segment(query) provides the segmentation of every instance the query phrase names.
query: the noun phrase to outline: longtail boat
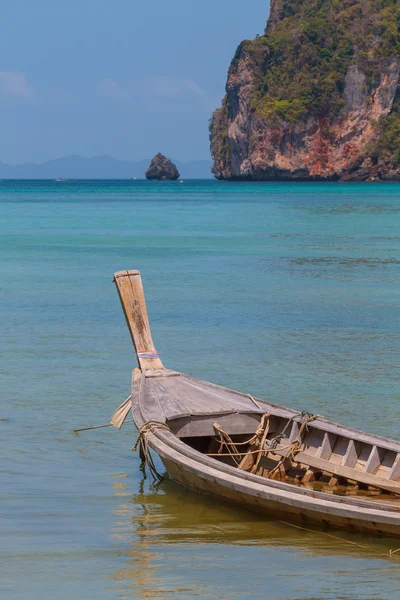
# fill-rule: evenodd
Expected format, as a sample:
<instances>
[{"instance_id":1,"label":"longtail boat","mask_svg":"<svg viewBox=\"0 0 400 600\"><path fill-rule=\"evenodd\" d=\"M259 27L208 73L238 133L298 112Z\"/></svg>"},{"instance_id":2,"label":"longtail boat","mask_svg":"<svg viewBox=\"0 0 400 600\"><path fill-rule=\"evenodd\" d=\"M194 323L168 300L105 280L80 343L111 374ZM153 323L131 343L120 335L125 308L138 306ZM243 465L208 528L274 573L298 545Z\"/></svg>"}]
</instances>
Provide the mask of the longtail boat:
<instances>
[{"instance_id":1,"label":"longtail boat","mask_svg":"<svg viewBox=\"0 0 400 600\"><path fill-rule=\"evenodd\" d=\"M268 517L293 522L311 523L390 536L400 536L400 443L336 424L320 416L288 409L254 397L165 368L154 346L150 329L140 271L129 270L116 273L114 278L136 353L139 368L133 370L131 396L114 414L112 423L120 427L131 410L139 435L141 455L156 477L157 472L150 453L150 447L157 453L171 478L190 489L208 494L259 512Z\"/></svg>"}]
</instances>

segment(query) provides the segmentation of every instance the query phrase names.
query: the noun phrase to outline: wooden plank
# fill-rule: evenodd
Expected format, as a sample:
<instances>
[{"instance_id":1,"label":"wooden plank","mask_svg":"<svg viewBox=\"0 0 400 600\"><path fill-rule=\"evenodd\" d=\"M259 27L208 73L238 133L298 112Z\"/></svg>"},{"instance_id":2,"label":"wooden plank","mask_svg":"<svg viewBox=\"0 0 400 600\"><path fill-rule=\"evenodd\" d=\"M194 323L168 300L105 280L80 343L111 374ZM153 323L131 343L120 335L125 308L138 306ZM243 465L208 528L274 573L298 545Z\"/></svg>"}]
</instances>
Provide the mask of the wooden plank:
<instances>
[{"instance_id":1,"label":"wooden plank","mask_svg":"<svg viewBox=\"0 0 400 600\"><path fill-rule=\"evenodd\" d=\"M194 415L214 415L229 414L234 412L230 404L218 396L207 394L207 390L197 389L187 383L184 378L165 378L158 380L161 385L186 408L188 413Z\"/></svg>"},{"instance_id":2,"label":"wooden plank","mask_svg":"<svg viewBox=\"0 0 400 600\"><path fill-rule=\"evenodd\" d=\"M300 463L337 476L352 480L400 494L400 483L392 482L369 473L364 472L340 465L331 463L330 461L302 452L298 452L295 457L296 462ZM274 453L282 456L286 456L288 452L287 450L282 450L278 445L278 449L274 449Z\"/></svg>"},{"instance_id":3,"label":"wooden plank","mask_svg":"<svg viewBox=\"0 0 400 600\"><path fill-rule=\"evenodd\" d=\"M162 369L156 369L146 370L145 369L144 374L146 378L171 377L175 377L180 376L182 375L180 373L169 369L164 368Z\"/></svg>"},{"instance_id":4,"label":"wooden plank","mask_svg":"<svg viewBox=\"0 0 400 600\"><path fill-rule=\"evenodd\" d=\"M329 488L333 488L337 487L339 480L339 478L335 476L332 476L329 481L327 487Z\"/></svg>"},{"instance_id":5,"label":"wooden plank","mask_svg":"<svg viewBox=\"0 0 400 600\"><path fill-rule=\"evenodd\" d=\"M305 431L303 432L302 437L302 442L304 450L305 451L310 454L317 455L323 443L324 433L320 430L313 428L307 427Z\"/></svg>"},{"instance_id":6,"label":"wooden plank","mask_svg":"<svg viewBox=\"0 0 400 600\"><path fill-rule=\"evenodd\" d=\"M389 475L389 480L393 481L397 481L400 477L400 454L398 454L396 460L395 460L392 468Z\"/></svg>"},{"instance_id":7,"label":"wooden plank","mask_svg":"<svg viewBox=\"0 0 400 600\"><path fill-rule=\"evenodd\" d=\"M318 470L313 468L308 468L304 476L302 477L301 482L304 484L312 482L317 480L321 474L321 471Z\"/></svg>"},{"instance_id":8,"label":"wooden plank","mask_svg":"<svg viewBox=\"0 0 400 600\"><path fill-rule=\"evenodd\" d=\"M151 334L143 288L141 277L139 271L121 271L114 274L114 279L135 349L139 365L142 370L151 369L163 369L163 365L155 349Z\"/></svg>"},{"instance_id":9,"label":"wooden plank","mask_svg":"<svg viewBox=\"0 0 400 600\"><path fill-rule=\"evenodd\" d=\"M332 422L321 419L317 419L309 425L309 427L321 429L328 433L331 433L336 435L354 439L354 440L373 445L390 450L400 452L400 443L395 441L359 431L338 425ZM271 411L272 414L277 414L278 411ZM279 411L282 415L283 417L284 411Z\"/></svg>"},{"instance_id":10,"label":"wooden plank","mask_svg":"<svg viewBox=\"0 0 400 600\"><path fill-rule=\"evenodd\" d=\"M173 396L163 387L158 379L147 380L148 394L155 398L159 405L160 405L167 420L178 418L188 417L190 413L185 403L181 402L177 398Z\"/></svg>"},{"instance_id":11,"label":"wooden plank","mask_svg":"<svg viewBox=\"0 0 400 600\"><path fill-rule=\"evenodd\" d=\"M349 438L339 435L338 434L333 450L331 457L329 458L330 462L338 464L343 464L344 457L345 457L348 446Z\"/></svg>"},{"instance_id":12,"label":"wooden plank","mask_svg":"<svg viewBox=\"0 0 400 600\"><path fill-rule=\"evenodd\" d=\"M329 433L325 433L321 446L318 451L316 455L318 457L327 460L331 457L333 450L337 437Z\"/></svg>"},{"instance_id":13,"label":"wooden plank","mask_svg":"<svg viewBox=\"0 0 400 600\"><path fill-rule=\"evenodd\" d=\"M212 398L219 402L222 401L226 403L231 407L232 411L239 412L247 412L245 413L253 412L262 414L262 411L249 397L245 398L240 394L222 389L217 389L207 385L200 381L195 381L184 376L183 377L188 386L192 387L197 393L206 395L207 397Z\"/></svg>"},{"instance_id":14,"label":"wooden plank","mask_svg":"<svg viewBox=\"0 0 400 600\"><path fill-rule=\"evenodd\" d=\"M372 444L359 443L359 447L358 456L357 462L354 468L360 471L364 471L369 458L371 454L371 451L373 444L371 445Z\"/></svg>"},{"instance_id":15,"label":"wooden plank","mask_svg":"<svg viewBox=\"0 0 400 600\"><path fill-rule=\"evenodd\" d=\"M347 450L343 460L342 465L348 467L353 468L357 462L358 458L358 454L356 445L354 441L353 440L349 440L349 442Z\"/></svg>"},{"instance_id":16,"label":"wooden plank","mask_svg":"<svg viewBox=\"0 0 400 600\"><path fill-rule=\"evenodd\" d=\"M209 382L192 377L185 374L181 376L193 385L209 390L214 390L218 392L218 394L225 393L231 394L235 399L234 401L240 409L243 408L243 412L252 412L260 414L264 412L270 412L268 408L273 407L279 409L278 405L272 405L263 400L259 400L258 398L254 398L257 404L252 401L247 394ZM288 411L292 415L301 414L294 411L284 410L285 417ZM240 406L239 403L241 400L244 404Z\"/></svg>"},{"instance_id":17,"label":"wooden plank","mask_svg":"<svg viewBox=\"0 0 400 600\"><path fill-rule=\"evenodd\" d=\"M254 434L259 424L259 417L251 414L232 414L228 415L221 415L216 418L215 416L192 416L188 418L183 418L172 420L169 424L171 431L180 438L193 437L204 437L214 435L213 423L217 422L221 426L224 431L230 435L239 434L249 435L249 437Z\"/></svg>"},{"instance_id":18,"label":"wooden plank","mask_svg":"<svg viewBox=\"0 0 400 600\"><path fill-rule=\"evenodd\" d=\"M288 439L288 443L293 443L293 442L297 437L299 433L300 429L300 424L294 421L293 420L291 430Z\"/></svg>"},{"instance_id":19,"label":"wooden plank","mask_svg":"<svg viewBox=\"0 0 400 600\"><path fill-rule=\"evenodd\" d=\"M365 472L368 473L375 474L381 464L381 457L383 457L383 453L376 447L378 446L373 446L368 460L365 466Z\"/></svg>"},{"instance_id":20,"label":"wooden plank","mask_svg":"<svg viewBox=\"0 0 400 600\"><path fill-rule=\"evenodd\" d=\"M383 450L384 454L379 469L382 473L382 476L386 476L389 477L389 474L392 468L397 457L397 453L393 451L389 450Z\"/></svg>"},{"instance_id":21,"label":"wooden plank","mask_svg":"<svg viewBox=\"0 0 400 600\"><path fill-rule=\"evenodd\" d=\"M167 419L162 406L159 400L158 395L154 393L154 389L152 384L155 381L146 379L143 374L140 381L139 403L139 407L145 421L146 422L154 421L158 422L165 423Z\"/></svg>"}]
</instances>

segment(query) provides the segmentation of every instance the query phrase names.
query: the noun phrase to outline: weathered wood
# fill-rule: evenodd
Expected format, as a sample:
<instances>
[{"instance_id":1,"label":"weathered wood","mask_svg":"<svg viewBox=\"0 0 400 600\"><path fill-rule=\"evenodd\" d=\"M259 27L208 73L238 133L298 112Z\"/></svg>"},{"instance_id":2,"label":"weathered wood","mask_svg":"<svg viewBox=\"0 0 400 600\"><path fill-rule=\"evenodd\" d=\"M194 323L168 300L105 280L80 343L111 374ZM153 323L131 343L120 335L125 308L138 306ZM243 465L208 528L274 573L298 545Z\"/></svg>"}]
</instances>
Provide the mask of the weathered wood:
<instances>
[{"instance_id":1,"label":"weathered wood","mask_svg":"<svg viewBox=\"0 0 400 600\"><path fill-rule=\"evenodd\" d=\"M358 458L358 454L356 445L354 441L355 440L349 440L348 447L342 463L343 465L344 466L352 468L356 465Z\"/></svg>"},{"instance_id":2,"label":"weathered wood","mask_svg":"<svg viewBox=\"0 0 400 600\"><path fill-rule=\"evenodd\" d=\"M317 471L319 470L313 468L309 468L306 472L304 476L302 477L301 482L304 484L312 482L317 480L321 474L321 471Z\"/></svg>"},{"instance_id":3,"label":"weathered wood","mask_svg":"<svg viewBox=\"0 0 400 600\"><path fill-rule=\"evenodd\" d=\"M280 481L284 481L286 477L288 468L290 468L291 464L289 459L284 459L283 463L279 463L277 468L271 474L268 469L263 468L256 472L262 476L271 478L273 480Z\"/></svg>"},{"instance_id":4,"label":"weathered wood","mask_svg":"<svg viewBox=\"0 0 400 600\"><path fill-rule=\"evenodd\" d=\"M171 377L174 377L181 376L181 373L164 368L162 369L155 369L145 370L144 373L145 377L148 378Z\"/></svg>"},{"instance_id":5,"label":"weathered wood","mask_svg":"<svg viewBox=\"0 0 400 600\"><path fill-rule=\"evenodd\" d=\"M390 472L389 476L389 480L392 480L397 481L400 477L400 455L397 455L397 457Z\"/></svg>"},{"instance_id":6,"label":"weathered wood","mask_svg":"<svg viewBox=\"0 0 400 600\"><path fill-rule=\"evenodd\" d=\"M334 488L338 486L339 478L335 476L332 476L329 481L328 483L328 487L330 488Z\"/></svg>"},{"instance_id":7,"label":"weathered wood","mask_svg":"<svg viewBox=\"0 0 400 600\"><path fill-rule=\"evenodd\" d=\"M322 444L318 450L316 455L320 458L327 460L331 457L333 450L337 437L329 433L325 433Z\"/></svg>"},{"instance_id":8,"label":"weathered wood","mask_svg":"<svg viewBox=\"0 0 400 600\"><path fill-rule=\"evenodd\" d=\"M139 406L146 422L156 422L165 423L167 420L162 403L156 393L153 385L149 385L151 380L147 380L142 374L140 382L139 397Z\"/></svg>"},{"instance_id":9,"label":"weathered wood","mask_svg":"<svg viewBox=\"0 0 400 600\"><path fill-rule=\"evenodd\" d=\"M166 370L155 352L149 325L140 274L136 271L124 271L115 274L115 281L136 350L141 371L137 371L132 384L132 410L136 426L140 429L150 421L167 424L169 428L152 428L147 435L148 445L159 454L172 478L187 486L271 515L281 515L287 520L299 519L366 531L400 536L400 497L381 494L386 500L372 500L336 495L340 490L326 485L327 473L331 474L331 484L349 480L358 484L343 486L344 493L356 493L356 487L373 487L400 495L400 443L338 425L319 417L308 424L302 435L303 450L296 454L295 460L306 469L304 480L316 478L322 473L321 481L301 486L279 480L293 474L287 446L297 438L303 418L300 413L256 398L256 405L246 394ZM283 441L268 456L261 459L258 466L252 461L257 474L244 471L229 463L230 458L218 460L203 455L213 434L213 423L217 422L228 435L238 434L240 441L256 432L262 413L270 414L270 440ZM272 469L276 481L263 477ZM285 424L292 422L290 431L286 431ZM178 438L191 438L186 444Z\"/></svg>"},{"instance_id":10,"label":"weathered wood","mask_svg":"<svg viewBox=\"0 0 400 600\"><path fill-rule=\"evenodd\" d=\"M163 365L155 349L151 334L140 271L121 271L114 274L114 279L135 349L139 365L142 370L149 369L162 369Z\"/></svg>"},{"instance_id":11,"label":"weathered wood","mask_svg":"<svg viewBox=\"0 0 400 600\"><path fill-rule=\"evenodd\" d=\"M252 444L250 444L249 449L250 452L240 461L238 468L243 470L250 471L257 474L262 454L260 451L257 455L256 451L260 450L264 447L267 437L269 429L269 415L263 415L261 421L260 426L257 431Z\"/></svg>"},{"instance_id":12,"label":"weathered wood","mask_svg":"<svg viewBox=\"0 0 400 600\"><path fill-rule=\"evenodd\" d=\"M381 461L383 457L383 452L378 449L377 446L373 446L368 460L365 466L365 472L368 473L375 474L381 464Z\"/></svg>"},{"instance_id":13,"label":"weathered wood","mask_svg":"<svg viewBox=\"0 0 400 600\"><path fill-rule=\"evenodd\" d=\"M240 394L229 391L223 388L218 389L218 388L209 386L198 380L182 376L182 380L187 384L187 388L193 390L198 398L204 397L208 399L212 406L220 405L222 403L229 406L232 411L249 413L252 412L262 414L260 409L248 396L244 398Z\"/></svg>"},{"instance_id":14,"label":"weathered wood","mask_svg":"<svg viewBox=\"0 0 400 600\"><path fill-rule=\"evenodd\" d=\"M167 378L158 380L167 392L183 404L184 404L189 414L196 415L210 415L229 414L236 411L229 402L224 399L223 395L217 397L213 394L208 393L207 389L197 389L192 386L182 378ZM174 415L169 415L168 418L174 418Z\"/></svg>"},{"instance_id":15,"label":"weathered wood","mask_svg":"<svg viewBox=\"0 0 400 600\"><path fill-rule=\"evenodd\" d=\"M334 435L340 435L349 439L355 439L359 442L362 442L400 453L400 442L346 427L322 418L316 418L309 427L320 429L327 433L331 433ZM255 397L256 401L260 404L264 412L287 419L296 418L300 420L301 414L300 412L277 405ZM254 412L260 414L260 410L249 400L248 395L225 387L182 374L182 378L195 382L199 382L204 385L220 390L231 392L243 399L248 399L252 407L253 408L242 412Z\"/></svg>"},{"instance_id":16,"label":"weathered wood","mask_svg":"<svg viewBox=\"0 0 400 600\"><path fill-rule=\"evenodd\" d=\"M266 480L256 475L252 475L227 465L218 462L218 471L209 464L199 464L193 451L186 447L184 456L179 451L184 444L180 443L174 449L170 447L168 433L161 432L156 436L161 439L155 445L171 477L187 487L238 503L244 507L260 511L267 515L289 520L304 519L308 522L314 522L337 527L342 527L382 534L399 535L400 515L396 507L383 506L363 500L332 495L299 488L277 481ZM165 445L161 440L165 439Z\"/></svg>"},{"instance_id":17,"label":"weathered wood","mask_svg":"<svg viewBox=\"0 0 400 600\"><path fill-rule=\"evenodd\" d=\"M387 480L368 473L333 463L327 460L300 451L296 455L295 459L297 463L303 464L334 475L390 491L395 493L400 494L400 483L390 482ZM282 456L286 456L288 451L278 446L273 452Z\"/></svg>"},{"instance_id":18,"label":"weathered wood","mask_svg":"<svg viewBox=\"0 0 400 600\"><path fill-rule=\"evenodd\" d=\"M255 451L260 449L259 443L257 444L250 444L249 449L250 453L245 455L241 460L238 466L238 469L251 472L255 464L255 462L257 455L252 453Z\"/></svg>"},{"instance_id":19,"label":"weathered wood","mask_svg":"<svg viewBox=\"0 0 400 600\"><path fill-rule=\"evenodd\" d=\"M219 425L230 435L241 434L245 434L251 436L257 428L259 423L259 417L255 415L237 414L229 414L231 415L205 416L192 416L184 418L178 418L169 422L170 430L180 438L195 437L205 437L214 435L213 424L217 419Z\"/></svg>"},{"instance_id":20,"label":"weathered wood","mask_svg":"<svg viewBox=\"0 0 400 600\"><path fill-rule=\"evenodd\" d=\"M162 407L162 410L166 420L170 420L172 414L176 418L181 418L190 416L190 412L186 404L180 401L166 390L161 384L159 379L146 380L146 387L148 391L148 399L143 400L146 402L151 402L152 398Z\"/></svg>"},{"instance_id":21,"label":"weathered wood","mask_svg":"<svg viewBox=\"0 0 400 600\"><path fill-rule=\"evenodd\" d=\"M288 439L288 443L291 444L297 437L299 433L300 429L300 424L293 420L291 430Z\"/></svg>"},{"instance_id":22,"label":"weathered wood","mask_svg":"<svg viewBox=\"0 0 400 600\"><path fill-rule=\"evenodd\" d=\"M279 517L289 521L306 518L308 522L312 522L381 534L399 536L400 516L398 506L383 503L375 504L361 498L337 496L291 485L284 482L267 480L225 464L203 455L180 441L171 433L160 430L149 436L151 446L160 456L171 477L187 487L229 500L251 509L263 511L265 515ZM135 407L134 414L139 427L143 423Z\"/></svg>"},{"instance_id":23,"label":"weathered wood","mask_svg":"<svg viewBox=\"0 0 400 600\"><path fill-rule=\"evenodd\" d=\"M276 407L262 400L254 398L261 408L254 403L249 397L249 395L232 389L186 375L187 374L182 374L183 378L195 386L210 390L210 391L215 390L220 396L221 392L229 394L230 398L229 402L233 402L239 411L248 413L253 412L259 414L263 414L263 412L269 412L268 407L271 406ZM287 411L283 414L289 413L295 415L300 414L296 412L283 409Z\"/></svg>"},{"instance_id":24,"label":"weathered wood","mask_svg":"<svg viewBox=\"0 0 400 600\"><path fill-rule=\"evenodd\" d=\"M221 471L228 475L241 478L251 483L256 481L267 488L271 487L283 491L290 491L301 496L310 496L317 501L324 499L324 495L314 491L312 492L304 487L299 487L283 482L277 482L267 479L263 479L258 477L254 480L255 475L233 468L193 450L190 446L179 440L171 433L161 430L157 432L155 437L175 451L197 462L200 470L202 465L211 470ZM395 506L383 503L373 506L380 511L389 512L396 510L399 514L399 523L400 521L400 499L394 496L396 504ZM358 510L367 509L371 507L370 503L361 499L351 499L349 501L352 506L358 508ZM343 505L343 499L339 496L335 496L329 501Z\"/></svg>"}]
</instances>

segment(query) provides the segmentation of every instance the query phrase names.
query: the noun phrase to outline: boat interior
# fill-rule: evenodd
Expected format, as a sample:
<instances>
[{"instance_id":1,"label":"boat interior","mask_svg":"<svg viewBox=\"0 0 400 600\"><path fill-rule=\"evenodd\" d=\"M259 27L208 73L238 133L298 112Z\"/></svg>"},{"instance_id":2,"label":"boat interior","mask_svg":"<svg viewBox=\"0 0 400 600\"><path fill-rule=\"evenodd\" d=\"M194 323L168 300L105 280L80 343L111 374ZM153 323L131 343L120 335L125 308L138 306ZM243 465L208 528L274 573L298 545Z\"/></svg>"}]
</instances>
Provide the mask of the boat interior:
<instances>
[{"instance_id":1,"label":"boat interior","mask_svg":"<svg viewBox=\"0 0 400 600\"><path fill-rule=\"evenodd\" d=\"M261 414L238 414L232 415L175 419L168 421L168 426L179 439L195 450L225 464L259 476L322 492L344 496L358 496L373 501L396 503L400 506L400 472L399 453L395 447L391 448L380 445L379 438L363 434L353 437L352 431L329 423L320 418L304 413L284 417L272 414L267 410Z\"/></svg>"},{"instance_id":2,"label":"boat interior","mask_svg":"<svg viewBox=\"0 0 400 600\"><path fill-rule=\"evenodd\" d=\"M319 416L286 408L176 372L154 372L140 375L138 403L144 422L164 422L176 437L193 449L217 461L238 469L261 477L331 494L346 496L358 496L381 502L400 503L400 443L338 425Z\"/></svg>"}]
</instances>

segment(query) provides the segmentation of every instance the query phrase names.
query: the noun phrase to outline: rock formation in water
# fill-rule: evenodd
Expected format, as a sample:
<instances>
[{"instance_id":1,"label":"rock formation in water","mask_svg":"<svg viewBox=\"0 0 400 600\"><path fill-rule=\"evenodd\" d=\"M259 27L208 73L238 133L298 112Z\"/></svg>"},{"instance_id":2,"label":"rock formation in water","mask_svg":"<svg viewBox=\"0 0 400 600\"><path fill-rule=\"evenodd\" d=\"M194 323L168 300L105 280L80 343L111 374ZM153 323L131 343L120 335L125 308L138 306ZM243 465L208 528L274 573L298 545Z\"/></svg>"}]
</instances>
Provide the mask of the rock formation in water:
<instances>
[{"instance_id":1,"label":"rock formation in water","mask_svg":"<svg viewBox=\"0 0 400 600\"><path fill-rule=\"evenodd\" d=\"M145 174L148 180L177 180L180 175L176 165L162 154L158 153L152 160L150 165Z\"/></svg>"},{"instance_id":2,"label":"rock formation in water","mask_svg":"<svg viewBox=\"0 0 400 600\"><path fill-rule=\"evenodd\" d=\"M214 163L213 172L217 179L256 180L400 180L400 93L399 76L400 54L400 2L396 0L271 0L271 10L265 33L254 40L241 42L230 66L225 97L221 107L214 114L210 123L211 151Z\"/></svg>"}]
</instances>

